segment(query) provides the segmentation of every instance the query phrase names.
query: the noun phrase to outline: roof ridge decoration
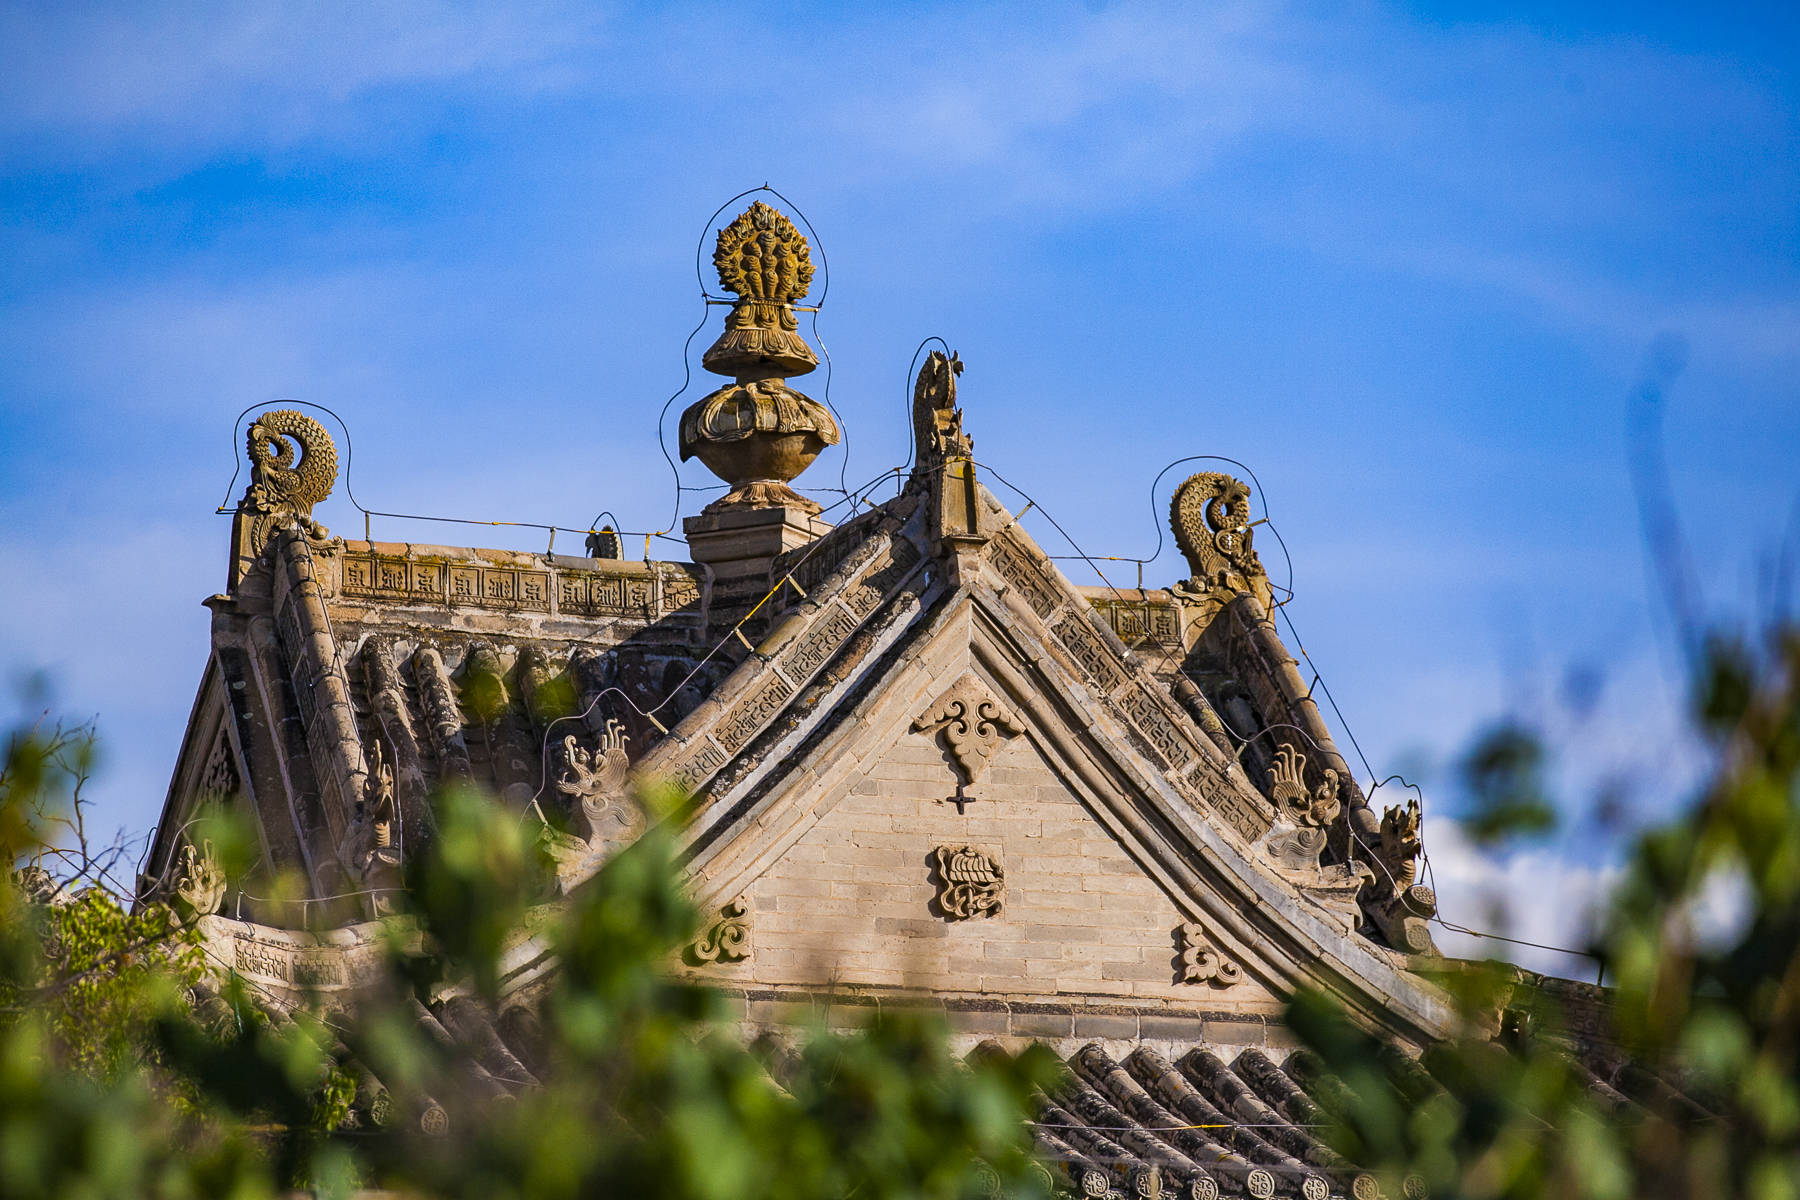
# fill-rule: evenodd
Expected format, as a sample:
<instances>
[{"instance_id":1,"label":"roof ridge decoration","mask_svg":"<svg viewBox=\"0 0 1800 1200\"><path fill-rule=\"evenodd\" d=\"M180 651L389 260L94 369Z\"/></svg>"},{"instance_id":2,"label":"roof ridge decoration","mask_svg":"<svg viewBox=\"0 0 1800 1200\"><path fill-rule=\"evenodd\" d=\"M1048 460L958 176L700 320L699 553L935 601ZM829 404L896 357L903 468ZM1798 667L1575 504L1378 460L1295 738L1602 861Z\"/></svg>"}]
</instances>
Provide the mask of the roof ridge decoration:
<instances>
[{"instance_id":1,"label":"roof ridge decoration","mask_svg":"<svg viewBox=\"0 0 1800 1200\"><path fill-rule=\"evenodd\" d=\"M1170 523L1177 545L1190 566L1191 579L1178 588L1201 597L1205 605L1200 619L1205 622L1237 594L1248 591L1256 596L1266 611L1272 606L1272 590L1265 571L1253 547L1253 526L1250 520L1250 485L1225 473L1208 471L1194 474L1177 487L1171 498Z\"/></svg>"},{"instance_id":2,"label":"roof ridge decoration","mask_svg":"<svg viewBox=\"0 0 1800 1200\"><path fill-rule=\"evenodd\" d=\"M246 453L251 469L251 480L237 506L233 532L233 559L228 585L233 590L263 552L275 530L295 523L310 537L323 540L330 532L312 518L313 508L331 494L337 471L336 445L320 422L294 409L278 409L261 413L246 429Z\"/></svg>"},{"instance_id":3,"label":"roof ridge decoration","mask_svg":"<svg viewBox=\"0 0 1800 1200\"><path fill-rule=\"evenodd\" d=\"M713 260L723 289L736 295L722 333L702 357L703 368L735 379L684 410L679 425L680 459L695 457L733 488L727 495L708 505L706 511L787 506L817 515L821 507L788 486L827 447L839 443L842 433L828 408L786 384L786 378L811 372L818 358L798 332L794 304L807 294L814 272L807 240L784 214L758 200L718 233Z\"/></svg>"}]
</instances>

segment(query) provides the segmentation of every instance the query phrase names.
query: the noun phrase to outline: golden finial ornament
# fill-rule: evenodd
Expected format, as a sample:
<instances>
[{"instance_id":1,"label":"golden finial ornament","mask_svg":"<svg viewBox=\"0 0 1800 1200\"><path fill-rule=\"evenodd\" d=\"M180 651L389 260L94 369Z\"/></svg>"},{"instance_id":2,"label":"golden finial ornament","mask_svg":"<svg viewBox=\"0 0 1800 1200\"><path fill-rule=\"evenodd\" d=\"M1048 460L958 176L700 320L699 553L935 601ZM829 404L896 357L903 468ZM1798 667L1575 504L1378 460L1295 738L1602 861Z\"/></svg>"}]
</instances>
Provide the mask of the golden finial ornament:
<instances>
[{"instance_id":1,"label":"golden finial ornament","mask_svg":"<svg viewBox=\"0 0 1800 1200\"><path fill-rule=\"evenodd\" d=\"M679 429L680 458L696 457L733 489L707 509L788 506L816 514L820 508L787 485L827 447L839 443L840 431L828 408L787 385L786 378L811 372L818 358L799 334L795 306L809 291L814 272L808 241L780 211L758 200L719 232L713 259L723 289L736 296L722 334L703 356L702 366L735 381L699 400L682 414Z\"/></svg>"}]
</instances>

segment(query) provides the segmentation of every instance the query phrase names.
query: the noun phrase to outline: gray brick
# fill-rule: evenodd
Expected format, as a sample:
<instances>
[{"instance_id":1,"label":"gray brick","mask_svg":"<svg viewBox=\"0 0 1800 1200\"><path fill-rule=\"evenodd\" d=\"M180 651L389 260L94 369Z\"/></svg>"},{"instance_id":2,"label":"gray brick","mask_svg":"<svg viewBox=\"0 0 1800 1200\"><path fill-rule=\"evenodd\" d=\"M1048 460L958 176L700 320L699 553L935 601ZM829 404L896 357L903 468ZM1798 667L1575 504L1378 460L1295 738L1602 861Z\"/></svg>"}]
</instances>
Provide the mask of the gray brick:
<instances>
[{"instance_id":1,"label":"gray brick","mask_svg":"<svg viewBox=\"0 0 1800 1200\"><path fill-rule=\"evenodd\" d=\"M1013 1035L1029 1037L1072 1037L1073 1019L1071 1014L1050 1012L1015 1012L1011 1014L1010 1028Z\"/></svg>"},{"instance_id":2,"label":"gray brick","mask_svg":"<svg viewBox=\"0 0 1800 1200\"><path fill-rule=\"evenodd\" d=\"M1140 1036L1140 1018L1135 1015L1078 1012L1074 1013L1074 1036L1104 1039L1135 1039Z\"/></svg>"}]
</instances>

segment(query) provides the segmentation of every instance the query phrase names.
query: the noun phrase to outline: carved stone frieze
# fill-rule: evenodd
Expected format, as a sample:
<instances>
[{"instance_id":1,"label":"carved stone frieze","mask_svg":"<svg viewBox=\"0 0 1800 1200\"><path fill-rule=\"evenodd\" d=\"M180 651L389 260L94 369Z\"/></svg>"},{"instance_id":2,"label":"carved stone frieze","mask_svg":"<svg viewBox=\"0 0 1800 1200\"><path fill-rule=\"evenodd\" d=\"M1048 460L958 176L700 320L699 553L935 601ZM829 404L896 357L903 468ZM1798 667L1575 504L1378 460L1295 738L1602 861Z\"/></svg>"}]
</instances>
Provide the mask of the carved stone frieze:
<instances>
[{"instance_id":1,"label":"carved stone frieze","mask_svg":"<svg viewBox=\"0 0 1800 1200\"><path fill-rule=\"evenodd\" d=\"M704 935L689 947L688 955L695 964L719 963L726 964L741 962L750 958L752 952L751 933L747 901L741 896L720 907L718 918L709 927Z\"/></svg>"},{"instance_id":2,"label":"carved stone frieze","mask_svg":"<svg viewBox=\"0 0 1800 1200\"><path fill-rule=\"evenodd\" d=\"M1093 598L1088 602L1103 618L1127 647L1134 647L1147 642L1161 646L1174 647L1180 643L1178 612L1174 605L1167 602L1136 601Z\"/></svg>"},{"instance_id":3,"label":"carved stone frieze","mask_svg":"<svg viewBox=\"0 0 1800 1200\"><path fill-rule=\"evenodd\" d=\"M687 750L686 754L669 770L668 777L670 782L684 792L691 792L702 782L723 766L727 759L727 754L711 741L704 738Z\"/></svg>"},{"instance_id":4,"label":"carved stone frieze","mask_svg":"<svg viewBox=\"0 0 1800 1200\"><path fill-rule=\"evenodd\" d=\"M1003 742L1023 732L1023 725L1014 713L993 696L975 676L965 673L940 695L912 725L915 732L934 733L960 769L964 786L976 783L989 761Z\"/></svg>"},{"instance_id":5,"label":"carved stone frieze","mask_svg":"<svg viewBox=\"0 0 1800 1200\"><path fill-rule=\"evenodd\" d=\"M235 759L226 729L222 725L217 734L204 766L198 788L198 797L202 803L222 801L238 793L241 786Z\"/></svg>"},{"instance_id":6,"label":"carved stone frieze","mask_svg":"<svg viewBox=\"0 0 1800 1200\"><path fill-rule=\"evenodd\" d=\"M1255 843L1268 832L1272 824L1272 816L1261 803L1216 773L1204 760L1189 776L1179 776L1174 780L1177 790L1198 808L1215 813L1246 842Z\"/></svg>"},{"instance_id":7,"label":"carved stone frieze","mask_svg":"<svg viewBox=\"0 0 1800 1200\"><path fill-rule=\"evenodd\" d=\"M810 678L855 631L857 619L835 603L821 613L809 629L781 654L778 664L783 674L793 681L800 682Z\"/></svg>"},{"instance_id":8,"label":"carved stone frieze","mask_svg":"<svg viewBox=\"0 0 1800 1200\"><path fill-rule=\"evenodd\" d=\"M953 920L964 920L979 916L993 916L1000 912L1004 901L1004 870L997 860L973 846L939 847L933 852L938 880L937 902L946 918Z\"/></svg>"},{"instance_id":9,"label":"carved stone frieze","mask_svg":"<svg viewBox=\"0 0 1800 1200\"><path fill-rule=\"evenodd\" d=\"M732 708L730 712L715 729L713 735L728 754L735 753L753 737L775 714L792 693L792 687L777 674L771 672Z\"/></svg>"},{"instance_id":10,"label":"carved stone frieze","mask_svg":"<svg viewBox=\"0 0 1800 1200\"><path fill-rule=\"evenodd\" d=\"M989 561L1008 584L1012 586L1039 617L1048 617L1058 603L1058 595L1027 557L1024 551L1015 546L1008 535L991 539L986 552Z\"/></svg>"},{"instance_id":11,"label":"carved stone frieze","mask_svg":"<svg viewBox=\"0 0 1800 1200\"><path fill-rule=\"evenodd\" d=\"M1139 686L1126 690L1119 698L1119 704L1132 724L1144 738L1164 767L1183 767L1194 759L1196 752L1155 698Z\"/></svg>"},{"instance_id":12,"label":"carved stone frieze","mask_svg":"<svg viewBox=\"0 0 1800 1200\"><path fill-rule=\"evenodd\" d=\"M1179 944L1180 964L1177 982L1187 984L1205 983L1221 989L1237 985L1244 977L1242 968L1213 946L1198 923L1184 921L1175 932Z\"/></svg>"},{"instance_id":13,"label":"carved stone frieze","mask_svg":"<svg viewBox=\"0 0 1800 1200\"><path fill-rule=\"evenodd\" d=\"M1110 692L1125 681L1125 669L1090 624L1085 613L1071 609L1053 622L1052 631L1061 645L1089 679L1104 691Z\"/></svg>"},{"instance_id":14,"label":"carved stone frieze","mask_svg":"<svg viewBox=\"0 0 1800 1200\"><path fill-rule=\"evenodd\" d=\"M867 619L920 559L920 551L909 538L896 536L882 564L845 591L843 599L859 619Z\"/></svg>"}]
</instances>

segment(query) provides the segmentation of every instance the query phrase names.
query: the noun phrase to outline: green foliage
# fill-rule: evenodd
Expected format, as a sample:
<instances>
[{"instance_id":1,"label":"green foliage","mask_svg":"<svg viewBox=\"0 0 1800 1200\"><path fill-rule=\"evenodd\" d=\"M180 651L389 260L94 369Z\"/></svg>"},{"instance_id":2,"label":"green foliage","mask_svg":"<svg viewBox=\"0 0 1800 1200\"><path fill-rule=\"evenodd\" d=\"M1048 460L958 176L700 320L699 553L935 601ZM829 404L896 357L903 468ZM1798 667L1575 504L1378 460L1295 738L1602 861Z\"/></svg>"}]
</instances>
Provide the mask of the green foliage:
<instances>
[{"instance_id":1,"label":"green foliage","mask_svg":"<svg viewBox=\"0 0 1800 1200\"><path fill-rule=\"evenodd\" d=\"M0 885L0 998L0 1173L8 1197L265 1197L297 1184L331 1196L374 1185L441 1197L648 1195L713 1200L986 1196L997 1179L1009 1195L1037 1195L1048 1178L1034 1167L1025 1119L1033 1089L1050 1084L1061 1067L1046 1051L967 1064L953 1055L940 1018L891 1012L859 1029L811 1028L791 1047L748 1047L719 993L674 978L665 968L695 932L697 914L680 881L673 822L661 820L569 901L547 905L548 867L530 825L470 789L438 797L436 835L408 873L411 911L391 921L388 971L362 999L356 1016L286 1013L236 979L207 996L197 938L176 912L155 903L133 912L101 887L87 886L66 903L34 903L13 880ZM537 1085L501 1098L472 1045L426 1032L420 1005L458 994L488 1006L504 992L508 965L539 960L541 951L556 958L532 1006L543 1033ZM46 789L57 772L43 747L29 738L14 740L0 803L0 846L13 864L42 856ZM243 833L215 820L200 831L238 861ZM655 816L674 813L679 797L657 794L646 799Z\"/></svg>"},{"instance_id":2,"label":"green foliage","mask_svg":"<svg viewBox=\"0 0 1800 1200\"><path fill-rule=\"evenodd\" d=\"M1443 1088L1421 1087L1413 1068L1351 1025L1330 1001L1313 994L1295 998L1288 1016L1324 1069L1344 1081L1332 1096L1333 1139L1343 1152L1398 1182L1417 1173L1436 1197L1740 1197L1779 1200L1800 1195L1800 631L1788 629L1762 647L1716 642L1694 687L1694 727L1710 741L1716 767L1688 812L1638 840L1598 938L1613 984L1609 1031L1631 1054L1629 1105L1595 1092L1575 1056L1588 1030L1556 998L1576 993L1519 985L1519 972L1496 965L1457 972L1447 979L1469 1032L1425 1051L1425 1063ZM1509 728L1471 754L1471 775L1485 782L1493 813L1532 807L1542 756ZM1699 918L1725 901L1735 902L1737 920L1707 934Z\"/></svg>"},{"instance_id":3,"label":"green foliage","mask_svg":"<svg viewBox=\"0 0 1800 1200\"><path fill-rule=\"evenodd\" d=\"M1472 841L1479 845L1492 846L1513 838L1534 836L1550 832L1556 824L1556 811L1548 798L1544 779L1545 753L1541 740L1518 723L1506 722L1482 735L1463 760L1462 773L1472 803L1464 825Z\"/></svg>"}]
</instances>

